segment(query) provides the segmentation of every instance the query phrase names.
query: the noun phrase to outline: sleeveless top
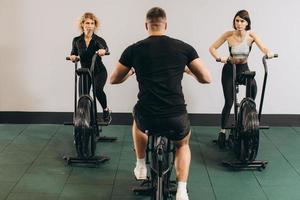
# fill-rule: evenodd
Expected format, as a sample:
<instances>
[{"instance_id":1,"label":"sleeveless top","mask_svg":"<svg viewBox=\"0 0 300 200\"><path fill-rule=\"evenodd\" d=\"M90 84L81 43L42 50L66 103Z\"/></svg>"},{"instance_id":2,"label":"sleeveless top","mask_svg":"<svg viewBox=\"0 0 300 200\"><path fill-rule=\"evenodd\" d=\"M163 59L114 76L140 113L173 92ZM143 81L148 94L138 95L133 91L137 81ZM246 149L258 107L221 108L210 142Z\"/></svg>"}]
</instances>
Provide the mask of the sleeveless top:
<instances>
[{"instance_id":1,"label":"sleeveless top","mask_svg":"<svg viewBox=\"0 0 300 200\"><path fill-rule=\"evenodd\" d=\"M242 42L234 46L229 46L230 56L236 59L247 59L251 50L251 45L249 46L247 42L247 37L248 39L249 32L247 31L245 36Z\"/></svg>"}]
</instances>

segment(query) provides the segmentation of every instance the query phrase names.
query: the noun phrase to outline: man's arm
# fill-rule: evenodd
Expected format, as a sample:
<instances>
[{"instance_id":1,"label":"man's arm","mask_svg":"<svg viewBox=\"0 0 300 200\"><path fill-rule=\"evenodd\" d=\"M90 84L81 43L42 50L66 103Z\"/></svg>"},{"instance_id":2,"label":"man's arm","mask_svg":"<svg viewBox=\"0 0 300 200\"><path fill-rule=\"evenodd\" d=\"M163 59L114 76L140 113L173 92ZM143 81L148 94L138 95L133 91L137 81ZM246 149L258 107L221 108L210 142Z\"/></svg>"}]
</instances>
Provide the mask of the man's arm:
<instances>
[{"instance_id":1,"label":"man's arm","mask_svg":"<svg viewBox=\"0 0 300 200\"><path fill-rule=\"evenodd\" d=\"M205 65L200 58L197 58L193 60L188 66L189 69L198 81L198 82L203 83L210 83L211 81L211 75L209 71Z\"/></svg>"},{"instance_id":2,"label":"man's arm","mask_svg":"<svg viewBox=\"0 0 300 200\"><path fill-rule=\"evenodd\" d=\"M134 70L131 69L125 66L119 62L118 63L113 70L110 76L110 83L113 84L118 84L123 82L130 76L134 74Z\"/></svg>"}]
</instances>

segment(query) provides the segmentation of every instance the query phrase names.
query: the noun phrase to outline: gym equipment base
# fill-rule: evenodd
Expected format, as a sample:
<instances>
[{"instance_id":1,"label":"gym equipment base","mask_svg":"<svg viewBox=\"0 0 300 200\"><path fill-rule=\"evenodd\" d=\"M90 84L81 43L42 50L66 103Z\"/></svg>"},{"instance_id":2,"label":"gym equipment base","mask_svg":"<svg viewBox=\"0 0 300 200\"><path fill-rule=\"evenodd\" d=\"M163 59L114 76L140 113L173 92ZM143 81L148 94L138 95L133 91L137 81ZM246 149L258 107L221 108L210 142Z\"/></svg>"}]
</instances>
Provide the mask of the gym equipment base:
<instances>
[{"instance_id":1,"label":"gym equipment base","mask_svg":"<svg viewBox=\"0 0 300 200\"><path fill-rule=\"evenodd\" d=\"M109 157L103 156L96 156L92 158L84 158L72 157L64 156L63 158L67 163L68 165L75 166L91 166L98 167L100 164L105 162L109 160Z\"/></svg>"},{"instance_id":2,"label":"gym equipment base","mask_svg":"<svg viewBox=\"0 0 300 200\"><path fill-rule=\"evenodd\" d=\"M230 168L234 170L258 170L260 171L265 169L268 163L268 161L259 160L255 160L250 162L232 161L223 161L222 164L226 167Z\"/></svg>"}]
</instances>

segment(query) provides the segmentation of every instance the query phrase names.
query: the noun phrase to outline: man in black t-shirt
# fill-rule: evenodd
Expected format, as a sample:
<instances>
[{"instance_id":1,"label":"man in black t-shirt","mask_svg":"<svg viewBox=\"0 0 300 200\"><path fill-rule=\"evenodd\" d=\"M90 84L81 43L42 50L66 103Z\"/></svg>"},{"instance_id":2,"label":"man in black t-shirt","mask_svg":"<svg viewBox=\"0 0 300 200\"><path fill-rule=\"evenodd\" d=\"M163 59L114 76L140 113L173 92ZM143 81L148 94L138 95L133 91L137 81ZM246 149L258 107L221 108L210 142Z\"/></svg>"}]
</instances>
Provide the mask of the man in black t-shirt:
<instances>
[{"instance_id":1,"label":"man in black t-shirt","mask_svg":"<svg viewBox=\"0 0 300 200\"><path fill-rule=\"evenodd\" d=\"M132 129L137 161L134 173L137 179L146 179L147 173L145 162L145 153L148 137L144 133L148 131L149 133L168 132L167 137L175 141L177 147L175 163L178 184L176 200L188 200L186 186L189 170L191 155L189 146L190 130L190 123L188 117L181 84L184 72L191 74L201 83L209 83L211 79L210 73L199 58L197 53L193 47L179 40L171 38L165 35L167 24L166 19L166 15L163 9L155 7L148 11L145 25L149 35L146 39L142 40L127 47L121 56L119 62L114 69L110 77L110 83L115 84L121 83L135 72L139 87L138 101L133 110L133 116L134 120Z\"/></svg>"}]
</instances>

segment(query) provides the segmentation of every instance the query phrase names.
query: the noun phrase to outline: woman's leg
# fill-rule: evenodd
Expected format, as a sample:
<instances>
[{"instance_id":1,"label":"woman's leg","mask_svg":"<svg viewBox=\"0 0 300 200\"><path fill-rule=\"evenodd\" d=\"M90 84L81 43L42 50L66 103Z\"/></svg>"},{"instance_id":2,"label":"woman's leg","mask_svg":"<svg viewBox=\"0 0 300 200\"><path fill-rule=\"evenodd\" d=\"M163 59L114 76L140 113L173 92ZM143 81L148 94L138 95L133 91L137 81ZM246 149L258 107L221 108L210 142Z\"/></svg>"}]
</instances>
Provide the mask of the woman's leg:
<instances>
[{"instance_id":1,"label":"woman's leg","mask_svg":"<svg viewBox=\"0 0 300 200\"><path fill-rule=\"evenodd\" d=\"M227 124L233 102L233 80L232 69L232 65L227 63L227 64L224 65L222 72L222 85L225 102L224 106L222 110L221 119L221 129L225 129L225 128Z\"/></svg>"},{"instance_id":2,"label":"woman's leg","mask_svg":"<svg viewBox=\"0 0 300 200\"><path fill-rule=\"evenodd\" d=\"M257 86L256 81L254 78L251 82L251 96L253 100L255 100L257 93Z\"/></svg>"},{"instance_id":3,"label":"woman's leg","mask_svg":"<svg viewBox=\"0 0 300 200\"><path fill-rule=\"evenodd\" d=\"M107 77L107 73L106 69L102 69L104 70L96 71L95 72L95 89L96 97L98 100L103 110L107 109L107 98L105 92L103 90L106 83Z\"/></svg>"}]
</instances>

